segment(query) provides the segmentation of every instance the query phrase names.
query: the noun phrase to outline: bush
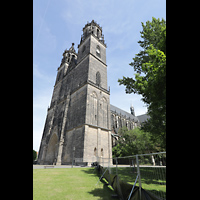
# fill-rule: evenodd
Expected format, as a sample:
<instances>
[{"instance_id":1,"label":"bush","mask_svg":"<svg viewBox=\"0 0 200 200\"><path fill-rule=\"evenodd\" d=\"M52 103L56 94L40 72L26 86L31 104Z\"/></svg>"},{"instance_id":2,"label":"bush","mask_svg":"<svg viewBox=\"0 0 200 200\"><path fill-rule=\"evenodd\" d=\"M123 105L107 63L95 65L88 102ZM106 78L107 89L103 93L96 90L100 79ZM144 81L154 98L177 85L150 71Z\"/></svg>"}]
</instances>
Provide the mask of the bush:
<instances>
[{"instance_id":1,"label":"bush","mask_svg":"<svg viewBox=\"0 0 200 200\"><path fill-rule=\"evenodd\" d=\"M33 151L33 161L36 160L37 156L37 153L34 149Z\"/></svg>"}]
</instances>

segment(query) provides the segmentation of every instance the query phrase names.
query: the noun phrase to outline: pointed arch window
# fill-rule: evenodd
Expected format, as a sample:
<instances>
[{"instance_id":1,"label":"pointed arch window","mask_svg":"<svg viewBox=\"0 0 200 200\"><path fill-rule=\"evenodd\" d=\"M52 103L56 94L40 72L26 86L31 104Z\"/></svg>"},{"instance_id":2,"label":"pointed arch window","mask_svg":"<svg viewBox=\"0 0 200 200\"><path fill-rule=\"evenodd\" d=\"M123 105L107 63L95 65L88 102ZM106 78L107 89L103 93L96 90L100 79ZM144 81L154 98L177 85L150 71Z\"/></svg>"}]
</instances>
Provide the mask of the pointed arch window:
<instances>
[{"instance_id":1,"label":"pointed arch window","mask_svg":"<svg viewBox=\"0 0 200 200\"><path fill-rule=\"evenodd\" d=\"M96 74L96 82L97 86L101 86L101 76L99 70Z\"/></svg>"},{"instance_id":2,"label":"pointed arch window","mask_svg":"<svg viewBox=\"0 0 200 200\"><path fill-rule=\"evenodd\" d=\"M97 112L98 102L97 95L94 91L91 95L90 104L90 111L91 109L90 118L90 123L94 125L97 125L98 117Z\"/></svg>"},{"instance_id":3,"label":"pointed arch window","mask_svg":"<svg viewBox=\"0 0 200 200\"><path fill-rule=\"evenodd\" d=\"M101 155L103 158L103 148L101 148Z\"/></svg>"},{"instance_id":4,"label":"pointed arch window","mask_svg":"<svg viewBox=\"0 0 200 200\"><path fill-rule=\"evenodd\" d=\"M99 45L97 45L96 50L96 55L99 57L101 57L101 50Z\"/></svg>"},{"instance_id":5,"label":"pointed arch window","mask_svg":"<svg viewBox=\"0 0 200 200\"><path fill-rule=\"evenodd\" d=\"M101 118L99 126L103 127L108 128L108 107L107 100L104 96L102 99L101 97L99 104L101 104L101 109L99 110Z\"/></svg>"},{"instance_id":6,"label":"pointed arch window","mask_svg":"<svg viewBox=\"0 0 200 200\"><path fill-rule=\"evenodd\" d=\"M94 151L94 156L97 156L97 150L95 146Z\"/></svg>"}]
</instances>

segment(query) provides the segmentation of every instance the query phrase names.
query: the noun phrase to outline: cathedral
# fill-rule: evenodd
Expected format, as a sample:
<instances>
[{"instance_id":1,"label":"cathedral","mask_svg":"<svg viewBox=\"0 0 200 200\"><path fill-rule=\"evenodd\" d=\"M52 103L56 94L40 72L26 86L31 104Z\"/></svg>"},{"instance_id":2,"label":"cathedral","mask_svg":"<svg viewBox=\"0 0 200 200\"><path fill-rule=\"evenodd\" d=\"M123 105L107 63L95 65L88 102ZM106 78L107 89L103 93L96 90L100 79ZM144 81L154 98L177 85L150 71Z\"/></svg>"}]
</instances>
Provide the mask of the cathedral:
<instances>
[{"instance_id":1,"label":"cathedral","mask_svg":"<svg viewBox=\"0 0 200 200\"><path fill-rule=\"evenodd\" d=\"M129 130L141 125L142 120L147 116L140 116L141 120L135 114L133 106L131 106L131 113L122 110L110 104L110 91L107 86L106 44L102 32L102 27L93 20L84 26L77 54L74 48L74 44L63 52L63 57L60 65L57 70L57 75L50 105L48 109L42 137L39 152L37 164L52 164L61 165L70 164L75 161L89 165L93 162L99 161L99 158L107 158L112 165L112 148L118 138L118 129L125 125Z\"/></svg>"}]
</instances>

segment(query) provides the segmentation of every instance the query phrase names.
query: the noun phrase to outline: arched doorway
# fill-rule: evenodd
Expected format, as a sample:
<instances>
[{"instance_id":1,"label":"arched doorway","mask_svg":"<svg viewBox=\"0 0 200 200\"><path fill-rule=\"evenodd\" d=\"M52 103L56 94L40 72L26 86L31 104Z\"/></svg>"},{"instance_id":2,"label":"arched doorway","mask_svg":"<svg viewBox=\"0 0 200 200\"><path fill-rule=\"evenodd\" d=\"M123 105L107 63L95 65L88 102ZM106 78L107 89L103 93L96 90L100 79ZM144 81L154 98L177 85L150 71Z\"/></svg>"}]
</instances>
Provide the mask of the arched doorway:
<instances>
[{"instance_id":1,"label":"arched doorway","mask_svg":"<svg viewBox=\"0 0 200 200\"><path fill-rule=\"evenodd\" d=\"M57 157L58 143L58 139L57 134L54 133L51 137L49 142L47 151L46 155L46 159L45 160L46 164L53 164L55 160Z\"/></svg>"}]
</instances>

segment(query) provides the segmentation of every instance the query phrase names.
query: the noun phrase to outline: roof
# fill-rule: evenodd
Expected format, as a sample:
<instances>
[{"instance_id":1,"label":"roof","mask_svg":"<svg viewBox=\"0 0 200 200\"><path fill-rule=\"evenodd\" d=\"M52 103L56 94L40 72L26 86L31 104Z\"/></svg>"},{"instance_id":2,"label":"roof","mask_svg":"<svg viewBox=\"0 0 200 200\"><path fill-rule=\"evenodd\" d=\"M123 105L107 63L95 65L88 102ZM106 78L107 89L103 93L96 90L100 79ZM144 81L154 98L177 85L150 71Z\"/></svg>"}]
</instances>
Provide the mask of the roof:
<instances>
[{"instance_id":1,"label":"roof","mask_svg":"<svg viewBox=\"0 0 200 200\"><path fill-rule=\"evenodd\" d=\"M146 120L150 118L150 116L146 114L144 114L142 115L137 116L140 122L141 123L146 122L144 121L148 121Z\"/></svg>"},{"instance_id":2,"label":"roof","mask_svg":"<svg viewBox=\"0 0 200 200\"><path fill-rule=\"evenodd\" d=\"M132 115L132 114L125 111L117 107L110 104L110 110L119 114L120 114L124 116L126 116L126 118L129 118L135 121L135 122L140 120L137 118L139 117Z\"/></svg>"}]
</instances>

